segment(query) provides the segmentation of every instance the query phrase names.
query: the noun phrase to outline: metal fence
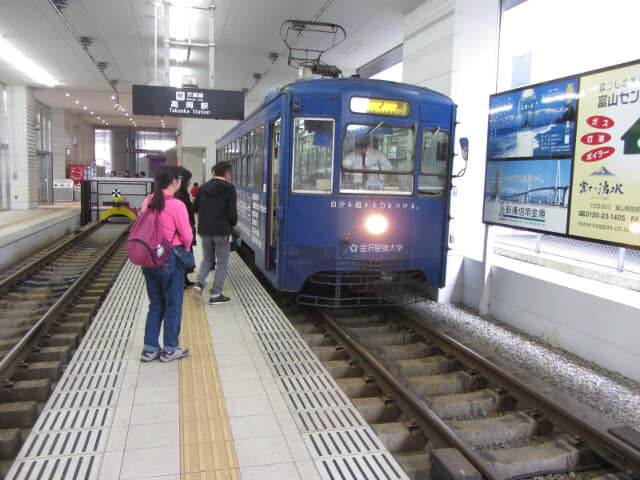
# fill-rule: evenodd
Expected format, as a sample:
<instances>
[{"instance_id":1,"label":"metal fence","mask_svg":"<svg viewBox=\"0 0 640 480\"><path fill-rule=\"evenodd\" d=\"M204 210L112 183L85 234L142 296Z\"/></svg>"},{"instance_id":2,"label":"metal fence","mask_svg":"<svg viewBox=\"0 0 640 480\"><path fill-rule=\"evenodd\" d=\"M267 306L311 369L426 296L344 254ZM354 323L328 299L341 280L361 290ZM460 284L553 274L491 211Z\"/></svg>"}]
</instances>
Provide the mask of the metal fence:
<instances>
[{"instance_id":1,"label":"metal fence","mask_svg":"<svg viewBox=\"0 0 640 480\"><path fill-rule=\"evenodd\" d=\"M529 250L537 254L551 256L596 267L609 269L622 273L640 276L640 250L630 249L612 246L591 242L549 235L512 231L512 233L503 232L497 233L494 237L494 241L498 244Z\"/></svg>"}]
</instances>

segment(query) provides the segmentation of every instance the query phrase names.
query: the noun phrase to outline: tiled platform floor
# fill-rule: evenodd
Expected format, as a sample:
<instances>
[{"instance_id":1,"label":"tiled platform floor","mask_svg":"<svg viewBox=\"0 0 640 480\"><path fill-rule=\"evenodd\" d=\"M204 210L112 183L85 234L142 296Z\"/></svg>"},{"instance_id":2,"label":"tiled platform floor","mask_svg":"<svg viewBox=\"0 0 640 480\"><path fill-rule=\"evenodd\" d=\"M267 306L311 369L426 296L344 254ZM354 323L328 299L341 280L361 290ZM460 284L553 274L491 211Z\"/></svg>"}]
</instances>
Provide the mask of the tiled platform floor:
<instances>
[{"instance_id":1,"label":"tiled platform floor","mask_svg":"<svg viewBox=\"0 0 640 480\"><path fill-rule=\"evenodd\" d=\"M224 293L232 298L230 302L209 307L206 292L186 289L180 343L190 349L190 357L166 364L159 361L140 362L148 300L140 268L127 262L57 388L65 387L51 397L7 478L68 478L71 470L76 478L108 480L122 479L195 480L213 479L276 480L312 480L335 478L335 471L363 472L346 476L350 478L407 478L320 364L312 366L329 390L328 396L316 389L308 393L287 387L288 377L274 376L274 365L264 359L283 356L277 352L291 352L307 366L318 361L240 260L234 257ZM342 412L342 416L348 408L350 424L317 431L305 427L301 418L309 414ZM293 405L292 398L334 399L337 405ZM368 445L350 443L346 438L367 438ZM73 391L73 384L84 384L82 392ZM385 469L395 473L391 476L377 473ZM364 471L370 465L372 476Z\"/></svg>"}]
</instances>

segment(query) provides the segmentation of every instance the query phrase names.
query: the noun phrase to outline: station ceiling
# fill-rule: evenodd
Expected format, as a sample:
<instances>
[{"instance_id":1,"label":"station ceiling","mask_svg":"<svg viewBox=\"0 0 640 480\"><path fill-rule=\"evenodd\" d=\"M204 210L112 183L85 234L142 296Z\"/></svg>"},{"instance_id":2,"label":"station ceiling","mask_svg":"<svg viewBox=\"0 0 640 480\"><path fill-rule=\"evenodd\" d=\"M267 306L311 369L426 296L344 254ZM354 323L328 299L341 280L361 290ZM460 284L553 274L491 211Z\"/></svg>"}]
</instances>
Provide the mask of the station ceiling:
<instances>
[{"instance_id":1,"label":"station ceiling","mask_svg":"<svg viewBox=\"0 0 640 480\"><path fill-rule=\"evenodd\" d=\"M404 16L425 0L173 0L169 2L145 0L0 0L0 38L16 48L48 73L58 83L53 87L45 87L14 67L0 51L0 81L12 85L28 85L36 88L36 98L46 105L76 111L88 122L99 126L103 119L112 126L130 126L133 122L124 114L131 113L131 85L154 82L154 48L156 8L158 12L158 66L161 73L164 62L163 12L165 3L170 9L170 18L183 18L171 27L172 43L208 44L210 7L215 6L215 89L246 90L246 111L252 111L270 90L295 80L297 72L287 64L288 51L279 34L281 24L288 19L335 23L346 30L346 40L323 54L322 60L341 69L345 76L355 73L356 69L403 42ZM196 46L179 48L174 46L172 55L182 55L183 61L171 60L171 67L182 67L187 78L195 78L198 88L209 88L208 49ZM138 127L161 128L160 119L156 117L134 117ZM176 128L177 120L167 117L166 128ZM114 110L114 103L122 104L124 110ZM102 62L106 64L102 70L96 65Z\"/></svg>"}]
</instances>

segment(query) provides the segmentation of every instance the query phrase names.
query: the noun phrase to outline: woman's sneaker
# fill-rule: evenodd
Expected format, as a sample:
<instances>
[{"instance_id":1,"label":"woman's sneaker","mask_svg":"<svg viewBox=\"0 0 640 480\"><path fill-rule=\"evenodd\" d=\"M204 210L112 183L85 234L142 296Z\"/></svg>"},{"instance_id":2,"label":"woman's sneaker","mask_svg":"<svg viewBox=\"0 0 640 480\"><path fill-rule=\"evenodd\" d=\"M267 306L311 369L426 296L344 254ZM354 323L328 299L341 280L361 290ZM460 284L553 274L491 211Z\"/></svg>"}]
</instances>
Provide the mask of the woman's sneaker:
<instances>
[{"instance_id":1,"label":"woman's sneaker","mask_svg":"<svg viewBox=\"0 0 640 480\"><path fill-rule=\"evenodd\" d=\"M189 350L186 348L177 348L172 352L163 351L160 357L160 361L165 362L170 362L179 359L183 358L189 355Z\"/></svg>"},{"instance_id":2,"label":"woman's sneaker","mask_svg":"<svg viewBox=\"0 0 640 480\"><path fill-rule=\"evenodd\" d=\"M159 357L160 357L161 353L160 349L153 351L142 350L141 361L143 362L150 362L154 360Z\"/></svg>"}]
</instances>

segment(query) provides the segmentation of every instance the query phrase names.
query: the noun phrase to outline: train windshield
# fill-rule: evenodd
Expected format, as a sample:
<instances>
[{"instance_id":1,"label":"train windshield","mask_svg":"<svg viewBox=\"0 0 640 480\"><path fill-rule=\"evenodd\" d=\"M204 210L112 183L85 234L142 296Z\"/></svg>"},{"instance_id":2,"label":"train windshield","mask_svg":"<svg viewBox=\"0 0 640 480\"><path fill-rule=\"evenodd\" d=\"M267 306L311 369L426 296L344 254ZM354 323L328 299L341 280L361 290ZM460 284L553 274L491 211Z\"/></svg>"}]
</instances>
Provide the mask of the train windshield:
<instances>
[{"instance_id":1,"label":"train windshield","mask_svg":"<svg viewBox=\"0 0 640 480\"><path fill-rule=\"evenodd\" d=\"M415 132L413 128L391 126L381 122L376 124L348 124L342 143L342 153L340 191L344 193L365 193L395 194L402 195L411 194L413 190L413 183Z\"/></svg>"}]
</instances>

